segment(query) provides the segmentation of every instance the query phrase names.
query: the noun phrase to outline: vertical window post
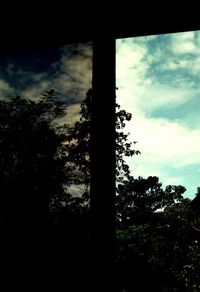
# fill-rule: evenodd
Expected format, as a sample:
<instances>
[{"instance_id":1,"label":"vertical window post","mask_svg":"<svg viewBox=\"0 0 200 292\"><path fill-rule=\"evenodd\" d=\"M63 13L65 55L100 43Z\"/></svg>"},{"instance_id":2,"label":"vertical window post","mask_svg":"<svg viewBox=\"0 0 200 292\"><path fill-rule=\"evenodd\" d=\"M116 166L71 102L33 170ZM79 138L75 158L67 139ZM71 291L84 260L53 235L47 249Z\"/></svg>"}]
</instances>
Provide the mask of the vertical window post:
<instances>
[{"instance_id":1,"label":"vertical window post","mask_svg":"<svg viewBox=\"0 0 200 292\"><path fill-rule=\"evenodd\" d=\"M107 35L103 37L95 38L93 42L93 89L92 112L92 117L91 140L92 144L91 163L91 208L93 232L93 244L95 259L95 264L97 275L97 282L101 284L105 291L105 287L111 279L112 272L111 268L115 258L114 246L115 240L115 37ZM105 279L105 282L103 283L101 279Z\"/></svg>"}]
</instances>

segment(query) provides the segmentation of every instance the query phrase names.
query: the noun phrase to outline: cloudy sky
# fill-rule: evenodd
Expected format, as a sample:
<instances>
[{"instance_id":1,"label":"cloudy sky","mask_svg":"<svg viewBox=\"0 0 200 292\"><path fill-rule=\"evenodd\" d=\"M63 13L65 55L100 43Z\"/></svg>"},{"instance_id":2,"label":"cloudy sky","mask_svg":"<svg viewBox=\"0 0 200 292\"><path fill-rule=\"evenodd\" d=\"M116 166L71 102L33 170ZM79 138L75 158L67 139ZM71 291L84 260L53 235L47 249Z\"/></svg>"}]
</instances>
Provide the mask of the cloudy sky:
<instances>
[{"instance_id":1,"label":"cloudy sky","mask_svg":"<svg viewBox=\"0 0 200 292\"><path fill-rule=\"evenodd\" d=\"M90 43L83 44L77 44L67 45L60 47L45 47L36 49L12 51L0 51L0 100L14 96L19 95L25 98L35 99L39 98L44 90L55 89L60 92L62 98L69 106L67 118L69 122L73 122L79 118L80 103L85 97L87 90L91 88L92 72L92 47Z\"/></svg>"},{"instance_id":2,"label":"cloudy sky","mask_svg":"<svg viewBox=\"0 0 200 292\"><path fill-rule=\"evenodd\" d=\"M179 33L121 39L117 40L116 45L117 50L116 59L117 78L116 83L119 89L117 92L117 102L126 110L132 113L132 121L128 123L126 129L130 134L130 139L137 142L137 149L141 150L141 155L128 159L132 174L136 177L140 175L144 177L151 175L159 176L160 180L164 186L169 184L184 185L187 189L185 196L193 198L197 187L200 186L200 31Z\"/></svg>"},{"instance_id":3,"label":"cloudy sky","mask_svg":"<svg viewBox=\"0 0 200 292\"><path fill-rule=\"evenodd\" d=\"M54 89L60 92L60 97L68 106L67 114L63 121L69 124L73 123L79 119L80 115L80 105L86 95L86 93L92 84L92 43L85 43L83 44L73 44L60 47L51 47L26 50L0 51L0 99L8 99L17 95L19 95L25 98L36 100L39 99L44 91ZM67 190L76 195L80 194L80 186L72 186Z\"/></svg>"}]
</instances>

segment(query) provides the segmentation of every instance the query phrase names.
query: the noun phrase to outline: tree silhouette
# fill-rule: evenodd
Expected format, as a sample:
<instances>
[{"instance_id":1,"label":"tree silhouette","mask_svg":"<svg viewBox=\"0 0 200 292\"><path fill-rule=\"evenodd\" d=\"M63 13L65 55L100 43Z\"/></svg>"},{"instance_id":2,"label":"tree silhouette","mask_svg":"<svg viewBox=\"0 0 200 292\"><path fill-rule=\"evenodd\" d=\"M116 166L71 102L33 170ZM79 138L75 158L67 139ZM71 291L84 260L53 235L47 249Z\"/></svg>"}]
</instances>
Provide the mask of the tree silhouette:
<instances>
[{"instance_id":1,"label":"tree silhouette","mask_svg":"<svg viewBox=\"0 0 200 292\"><path fill-rule=\"evenodd\" d=\"M122 184L118 184L117 191L116 203L117 209L117 217L119 224L125 226L129 226L136 223L144 223L149 222L153 220L153 216L155 216L155 212L165 208L169 206L173 206L176 202L180 202L183 198L183 194L186 189L182 186L167 186L164 191L160 182L159 184L159 178L151 176L146 179L139 177L136 179L130 176L128 180L124 180Z\"/></svg>"},{"instance_id":2,"label":"tree silhouette","mask_svg":"<svg viewBox=\"0 0 200 292\"><path fill-rule=\"evenodd\" d=\"M125 110L121 110L121 109L120 105L116 104L116 182L118 183L122 182L126 179L129 179L130 175L130 172L128 164L126 163L124 158L127 157L132 157L133 155L137 155L141 154L139 150L137 150L133 149L133 145L137 143L136 141L131 141L127 138L129 138L129 133L125 133L124 131L125 125L126 127L126 122L130 121L132 117L131 113L126 112Z\"/></svg>"},{"instance_id":3,"label":"tree silhouette","mask_svg":"<svg viewBox=\"0 0 200 292\"><path fill-rule=\"evenodd\" d=\"M75 281L76 276L80 278L82 273L75 275L72 271L85 263L84 252L87 256L89 246L80 237L86 238L83 228L86 220L81 213L83 200L72 196L68 189L71 185L82 183L78 162L75 164L71 163L72 157L77 155L73 151L73 144L69 137L68 126L60 121L67 113L67 105L60 102L59 94L54 90L45 91L39 100L24 99L18 96L7 100L0 100L0 210L0 225L2 238L0 248L2 264L17 269L16 264L20 262L22 267L18 273L22 274L32 282L45 281L49 279L58 285L62 284L67 274L68 283ZM43 276L44 272L48 275L47 279ZM81 167L81 159L79 162Z\"/></svg>"},{"instance_id":4,"label":"tree silhouette","mask_svg":"<svg viewBox=\"0 0 200 292\"><path fill-rule=\"evenodd\" d=\"M62 117L65 113L65 107L56 101L57 93L53 90L44 93L43 97L37 102L23 99L18 96L7 101L2 100L0 103L0 134L1 138L0 143L0 161L1 165L0 172L0 186L1 192L0 201L2 220L4 222L12 221L16 223L20 219L20 225L32 222L40 224L46 220L49 215L49 204L51 199L55 194L59 194L63 192L63 184L66 180L66 170L64 166L65 161L62 158L62 150L61 145L65 138L64 134L59 133L60 127L54 124L55 118Z\"/></svg>"},{"instance_id":5,"label":"tree silhouette","mask_svg":"<svg viewBox=\"0 0 200 292\"><path fill-rule=\"evenodd\" d=\"M176 291L185 291L186 287L193 289L199 282L199 278L197 273L192 272L194 268L197 272L199 268L198 260L195 260L195 256L199 259L197 235L194 232L188 219L188 211L190 204L190 199L184 199L183 195L186 189L182 186L170 185L163 189L158 177L152 176L145 178L140 177L134 178L131 174L128 166L125 160L125 156L131 156L140 154L139 150L134 150L133 146L136 142L129 141L128 136L124 131L126 122L131 120L131 115L116 105L116 180L116 187L117 259L116 263L117 267L117 275L116 280L119 291L126 291L127 292L139 289L135 291L145 291L152 288L155 291L172 291L172 289L180 289ZM73 206L74 210L82 210L82 218L86 218L89 202L90 162L90 138L91 108L92 90L89 90L81 107L81 118L74 126L69 129L68 136L70 143L67 144L68 160L69 165L74 165L76 170L73 183L82 186L82 197L74 200ZM66 204L63 208L63 213L66 217L66 208L70 206Z\"/></svg>"},{"instance_id":6,"label":"tree silhouette","mask_svg":"<svg viewBox=\"0 0 200 292\"><path fill-rule=\"evenodd\" d=\"M28 275L25 268L21 271L34 282L33 264L37 264L37 280L46 271L49 277L62 284L67 275L68 282L75 284L78 278L84 280L87 276L87 268L90 264L90 225L91 221L90 212L90 164L91 136L90 131L92 90L88 91L85 99L81 105L80 120L71 126L61 123L60 119L67 115L67 105L60 102L59 93L53 90L48 90L36 101L18 97L0 101L0 226L2 233L2 237L0 249L2 262L6 266L11 266L20 261L26 267L32 268L32 274ZM185 190L183 186L169 186L162 188L159 178L154 176L133 178L124 158L140 154L133 146L137 142L131 142L124 130L126 123L131 120L131 115L116 105L116 210L117 238L116 281L120 292L124 291L129 292L138 286L138 291L145 291L151 287L155 291L171 291L176 288L180 291L193 291L200 284L200 279L198 274L200 258L199 247L199 232L193 228L191 222L197 227L199 223L199 188L193 203L183 197ZM79 188L79 195L74 197L73 188ZM81 272L74 273L78 266Z\"/></svg>"}]
</instances>

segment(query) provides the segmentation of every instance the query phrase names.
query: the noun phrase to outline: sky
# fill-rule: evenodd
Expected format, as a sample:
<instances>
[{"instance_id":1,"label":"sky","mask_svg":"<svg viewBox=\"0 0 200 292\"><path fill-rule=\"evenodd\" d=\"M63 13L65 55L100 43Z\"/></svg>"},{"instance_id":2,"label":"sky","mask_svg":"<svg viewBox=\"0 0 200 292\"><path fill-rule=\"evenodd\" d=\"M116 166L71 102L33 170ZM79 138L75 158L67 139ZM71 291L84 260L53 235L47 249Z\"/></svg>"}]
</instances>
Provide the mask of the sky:
<instances>
[{"instance_id":1,"label":"sky","mask_svg":"<svg viewBox=\"0 0 200 292\"><path fill-rule=\"evenodd\" d=\"M193 198L200 183L200 65L200 31L189 32L120 39L116 40L116 70L117 102L126 110L132 113L132 120L127 124L126 131L130 133L130 140L139 142L134 147L141 151L141 155L131 158L127 160L134 177L140 176L147 177L151 175L157 175L164 186L169 184L182 185L187 188L186 196ZM41 96L42 92L53 88L61 92L61 97L68 105L68 112L65 122L72 123L79 119L80 104L92 83L92 43L66 45L61 47L45 47L31 50L21 51L0 52L0 99L5 99L13 96L20 95L25 98L36 99Z\"/></svg>"},{"instance_id":2,"label":"sky","mask_svg":"<svg viewBox=\"0 0 200 292\"><path fill-rule=\"evenodd\" d=\"M44 47L31 49L10 51L0 51L0 99L5 99L14 96L19 95L25 98L37 100L42 94L46 90L54 89L60 92L60 97L69 105L68 109L67 122L72 123L79 119L80 104L85 97L86 93L91 86L92 78L92 47L91 43L86 43L82 44L73 44L60 47Z\"/></svg>"},{"instance_id":3,"label":"sky","mask_svg":"<svg viewBox=\"0 0 200 292\"><path fill-rule=\"evenodd\" d=\"M129 165L134 178L139 176L146 177L153 175L158 176L164 187L168 184L185 186L187 190L183 196L191 198L195 197L196 190L200 185L200 67L200 30L180 33L166 34L120 39L116 40L116 71L117 101L121 107L132 114L132 120L128 122L125 130L130 133L130 141L137 141L135 148L141 151L141 155L126 159Z\"/></svg>"},{"instance_id":4,"label":"sky","mask_svg":"<svg viewBox=\"0 0 200 292\"><path fill-rule=\"evenodd\" d=\"M35 100L39 99L44 91L54 89L60 93L60 98L68 105L67 114L63 121L68 124L72 124L80 118L80 104L86 98L86 93L92 86L92 43L83 43L81 44L73 44L60 47L42 47L37 49L0 51L0 100L6 100L10 98L19 95L24 98ZM80 186L76 186L72 185L68 190L75 196L81 194Z\"/></svg>"}]
</instances>

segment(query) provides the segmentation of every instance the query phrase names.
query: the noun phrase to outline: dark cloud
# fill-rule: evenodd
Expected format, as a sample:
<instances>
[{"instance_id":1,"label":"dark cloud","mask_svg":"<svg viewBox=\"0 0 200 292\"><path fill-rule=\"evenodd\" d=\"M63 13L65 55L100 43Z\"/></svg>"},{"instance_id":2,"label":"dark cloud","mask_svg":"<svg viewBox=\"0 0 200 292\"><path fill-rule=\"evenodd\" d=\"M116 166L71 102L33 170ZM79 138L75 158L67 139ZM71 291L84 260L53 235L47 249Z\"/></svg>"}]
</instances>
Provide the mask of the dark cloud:
<instances>
[{"instance_id":1,"label":"dark cloud","mask_svg":"<svg viewBox=\"0 0 200 292\"><path fill-rule=\"evenodd\" d=\"M0 80L2 80L2 88L7 89L8 93L11 93L11 87L13 94L21 95L26 98L30 98L34 99L40 97L43 91L53 88L60 92L61 100L69 104L73 104L80 103L88 89L91 87L92 75L92 47L91 43L87 43L83 44L78 44L66 45L62 47L51 47L24 51L0 52Z\"/></svg>"}]
</instances>

